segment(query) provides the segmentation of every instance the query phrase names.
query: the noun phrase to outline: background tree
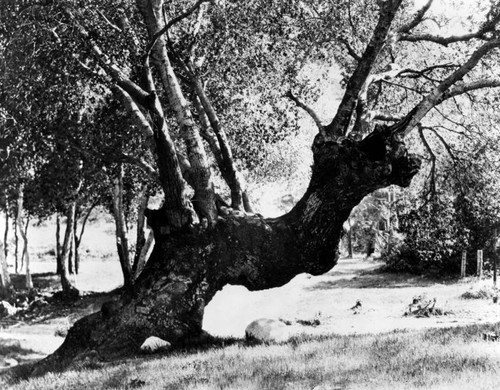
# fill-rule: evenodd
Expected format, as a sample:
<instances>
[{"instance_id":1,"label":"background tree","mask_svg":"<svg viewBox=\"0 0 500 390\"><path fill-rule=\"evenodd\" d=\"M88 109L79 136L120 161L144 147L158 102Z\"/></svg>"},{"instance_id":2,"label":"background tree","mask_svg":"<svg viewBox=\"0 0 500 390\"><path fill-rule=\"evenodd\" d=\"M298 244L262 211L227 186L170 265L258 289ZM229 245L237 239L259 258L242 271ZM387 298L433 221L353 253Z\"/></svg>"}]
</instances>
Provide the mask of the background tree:
<instances>
[{"instance_id":1,"label":"background tree","mask_svg":"<svg viewBox=\"0 0 500 390\"><path fill-rule=\"evenodd\" d=\"M475 265L476 251L480 249L485 251L485 259L493 259L489 244L492 239L493 230L498 225L500 214L498 199L499 188L497 179L499 172L496 141L498 135L493 128L491 134L485 134L471 151L459 150L451 146L445 157L439 159L440 168L433 173L431 164L429 167L428 180L423 192L409 193L406 199L397 202L397 209L401 222L400 229L406 236L400 246L389 256L388 264L391 269L421 273L458 274L460 270L461 252L466 249L470 260L468 273L475 273L476 269Z\"/></svg>"}]
</instances>

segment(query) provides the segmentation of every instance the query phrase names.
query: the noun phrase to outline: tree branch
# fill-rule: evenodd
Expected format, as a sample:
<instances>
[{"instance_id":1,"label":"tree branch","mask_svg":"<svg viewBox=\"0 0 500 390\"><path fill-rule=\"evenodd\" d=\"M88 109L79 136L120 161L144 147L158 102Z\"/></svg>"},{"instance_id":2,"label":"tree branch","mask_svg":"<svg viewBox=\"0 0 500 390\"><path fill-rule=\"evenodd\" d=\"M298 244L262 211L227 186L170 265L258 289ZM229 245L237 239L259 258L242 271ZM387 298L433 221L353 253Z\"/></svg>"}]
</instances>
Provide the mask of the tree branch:
<instances>
[{"instance_id":1,"label":"tree branch","mask_svg":"<svg viewBox=\"0 0 500 390\"><path fill-rule=\"evenodd\" d=\"M345 135L347 132L351 117L355 108L358 96L370 73L379 53L384 45L393 20L402 0L388 0L380 3L380 12L377 24L370 40L355 70L348 81L345 94L338 108L335 116L331 123L325 127L325 131L329 136L334 137Z\"/></svg>"},{"instance_id":2,"label":"tree branch","mask_svg":"<svg viewBox=\"0 0 500 390\"><path fill-rule=\"evenodd\" d=\"M127 92L119 86L115 86L115 95L122 103L129 112L135 124L143 134L146 138L152 142L154 136L154 132L150 124L143 113L140 109L135 102Z\"/></svg>"},{"instance_id":3,"label":"tree branch","mask_svg":"<svg viewBox=\"0 0 500 390\"><path fill-rule=\"evenodd\" d=\"M140 158L126 154L127 153L121 153L119 156L122 161L125 162L132 164L138 167L145 173L153 179L157 179L159 175L158 174L157 170L155 169L149 164L145 161Z\"/></svg>"},{"instance_id":4,"label":"tree branch","mask_svg":"<svg viewBox=\"0 0 500 390\"><path fill-rule=\"evenodd\" d=\"M74 22L77 29L82 37L86 39L89 44L91 49L97 57L101 65L106 72L116 83L120 87L124 90L135 100L141 105L145 105L149 98L149 94L141 88L135 83L131 81L119 67L111 61L107 55L103 52L97 44L90 36L88 32L82 25L77 22ZM66 10L69 17L73 20L75 19L71 12Z\"/></svg>"},{"instance_id":5,"label":"tree branch","mask_svg":"<svg viewBox=\"0 0 500 390\"><path fill-rule=\"evenodd\" d=\"M451 147L444 139L434 128L430 127L428 127L429 130L433 132L435 136L439 139L450 156L453 160L456 160L456 157Z\"/></svg>"},{"instance_id":6,"label":"tree branch","mask_svg":"<svg viewBox=\"0 0 500 390\"><path fill-rule=\"evenodd\" d=\"M116 31L121 33L123 30L113 23L99 10L97 10L97 13L103 18L106 23L107 24Z\"/></svg>"},{"instance_id":7,"label":"tree branch","mask_svg":"<svg viewBox=\"0 0 500 390\"><path fill-rule=\"evenodd\" d=\"M466 83L462 83L454 86L447 91L443 96L443 100L459 95L476 90L486 88L493 88L500 87L500 79L484 79Z\"/></svg>"},{"instance_id":8,"label":"tree branch","mask_svg":"<svg viewBox=\"0 0 500 390\"><path fill-rule=\"evenodd\" d=\"M418 126L418 131L419 137L430 156L431 162L430 182L429 189L429 193L435 193L436 184L435 180L436 162L436 157L433 151L424 135L422 126Z\"/></svg>"},{"instance_id":9,"label":"tree branch","mask_svg":"<svg viewBox=\"0 0 500 390\"><path fill-rule=\"evenodd\" d=\"M432 4L434 0L428 0L426 4L420 9L418 10L411 21L404 25L399 28L398 32L402 34L404 33L408 33L414 28L422 22L426 13Z\"/></svg>"},{"instance_id":10,"label":"tree branch","mask_svg":"<svg viewBox=\"0 0 500 390\"><path fill-rule=\"evenodd\" d=\"M347 51L349 55L359 62L359 60L360 62L362 57L358 54L345 38L341 38L340 41L346 48Z\"/></svg>"},{"instance_id":11,"label":"tree branch","mask_svg":"<svg viewBox=\"0 0 500 390\"><path fill-rule=\"evenodd\" d=\"M433 42L442 45L446 46L452 43L467 41L476 38L481 39L485 39L485 35L489 32L494 31L496 26L500 21L500 12L489 21L486 21L476 32L460 35L454 35L446 37L430 34L410 34L409 31L411 30L405 31L406 30L400 31L398 38L399 41L415 42L424 41Z\"/></svg>"},{"instance_id":12,"label":"tree branch","mask_svg":"<svg viewBox=\"0 0 500 390\"><path fill-rule=\"evenodd\" d=\"M457 86L455 89L451 87L459 81L473 69L484 56L492 50L500 46L500 39L488 41L481 46L471 55L469 59L454 72L445 79L428 94L406 115L404 119L391 127L392 132L403 134L404 136L408 135L421 119L434 107L439 104L444 100L448 98L470 90L477 89L484 86L484 82L472 83L466 84L469 86Z\"/></svg>"},{"instance_id":13,"label":"tree branch","mask_svg":"<svg viewBox=\"0 0 500 390\"><path fill-rule=\"evenodd\" d=\"M297 106L301 108L306 112L308 113L315 123L318 128L319 132L324 136L325 134L325 130L323 125L316 112L309 106L303 102L293 94L291 90L290 90L284 95L288 98L294 102Z\"/></svg>"},{"instance_id":14,"label":"tree branch","mask_svg":"<svg viewBox=\"0 0 500 390\"><path fill-rule=\"evenodd\" d=\"M203 3L211 1L212 0L198 0L194 5L181 14L167 22L163 28L162 28L152 36L151 40L146 47L145 51L147 56L149 56L154 46L160 37L168 31L171 27L177 23L188 17L198 9Z\"/></svg>"}]
</instances>

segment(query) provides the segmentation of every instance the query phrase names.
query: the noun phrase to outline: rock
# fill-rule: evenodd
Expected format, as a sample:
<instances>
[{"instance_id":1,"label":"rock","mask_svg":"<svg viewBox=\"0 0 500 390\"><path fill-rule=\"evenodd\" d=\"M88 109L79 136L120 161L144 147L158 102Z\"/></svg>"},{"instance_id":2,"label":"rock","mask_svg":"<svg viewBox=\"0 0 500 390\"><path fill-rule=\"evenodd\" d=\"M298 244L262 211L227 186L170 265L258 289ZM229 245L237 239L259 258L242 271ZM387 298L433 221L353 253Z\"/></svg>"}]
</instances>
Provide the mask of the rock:
<instances>
[{"instance_id":1,"label":"rock","mask_svg":"<svg viewBox=\"0 0 500 390\"><path fill-rule=\"evenodd\" d=\"M153 336L151 336L144 341L140 348L141 352L146 353L155 353L162 352L166 351L170 349L171 345L170 343L160 338Z\"/></svg>"},{"instance_id":2,"label":"rock","mask_svg":"<svg viewBox=\"0 0 500 390\"><path fill-rule=\"evenodd\" d=\"M278 320L262 318L254 321L248 325L245 331L247 341L262 343L277 343L286 342L290 336L290 330L284 322Z\"/></svg>"},{"instance_id":3,"label":"rock","mask_svg":"<svg viewBox=\"0 0 500 390\"><path fill-rule=\"evenodd\" d=\"M13 315L16 314L16 313L18 309L10 304L9 302L5 301L1 301L0 304L0 318Z\"/></svg>"},{"instance_id":4,"label":"rock","mask_svg":"<svg viewBox=\"0 0 500 390\"><path fill-rule=\"evenodd\" d=\"M12 358L4 358L2 363L2 367L13 367L18 365L19 363L18 361Z\"/></svg>"}]
</instances>

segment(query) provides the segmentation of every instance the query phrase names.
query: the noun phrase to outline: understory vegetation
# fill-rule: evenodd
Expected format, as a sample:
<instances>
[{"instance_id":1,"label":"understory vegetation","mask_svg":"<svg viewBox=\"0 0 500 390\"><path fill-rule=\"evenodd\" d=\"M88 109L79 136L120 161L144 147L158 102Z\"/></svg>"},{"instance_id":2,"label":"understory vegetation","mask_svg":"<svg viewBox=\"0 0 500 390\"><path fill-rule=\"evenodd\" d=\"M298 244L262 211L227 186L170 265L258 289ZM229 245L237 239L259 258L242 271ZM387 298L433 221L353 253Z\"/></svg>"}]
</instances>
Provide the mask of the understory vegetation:
<instances>
[{"instance_id":1,"label":"understory vegetation","mask_svg":"<svg viewBox=\"0 0 500 390\"><path fill-rule=\"evenodd\" d=\"M497 385L500 372L500 352L498 342L483 340L483 333L500 332L500 323L493 325L479 325L456 328L433 329L422 331L397 331L380 335L364 335L313 337L296 337L286 344L250 346L229 339L227 347L222 341L212 349L180 352L159 359L141 358L104 365L96 364L60 374L50 373L41 378L35 378L15 384L5 377L1 379L14 390L73 389L213 389L376 389L397 388L470 389L494 389Z\"/></svg>"}]
</instances>

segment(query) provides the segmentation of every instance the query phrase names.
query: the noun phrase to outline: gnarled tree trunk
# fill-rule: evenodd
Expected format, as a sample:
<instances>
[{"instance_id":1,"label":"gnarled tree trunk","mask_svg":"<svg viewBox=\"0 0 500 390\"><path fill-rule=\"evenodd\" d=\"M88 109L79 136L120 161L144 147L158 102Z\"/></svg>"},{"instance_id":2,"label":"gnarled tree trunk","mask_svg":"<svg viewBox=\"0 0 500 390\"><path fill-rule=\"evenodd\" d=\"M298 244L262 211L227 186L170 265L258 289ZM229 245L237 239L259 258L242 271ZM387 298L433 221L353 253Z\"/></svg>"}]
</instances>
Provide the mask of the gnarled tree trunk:
<instances>
[{"instance_id":1,"label":"gnarled tree trunk","mask_svg":"<svg viewBox=\"0 0 500 390\"><path fill-rule=\"evenodd\" d=\"M290 212L278 218L268 219L235 211L219 219L218 223L205 229L199 226L173 231L165 228L166 220L163 209L148 212L149 223L155 233L155 247L145 269L137 280L133 293L125 295L119 303L104 305L102 311L77 322L61 347L42 363L43 371L70 364L78 354L95 349L104 359L135 352L145 339L152 335L166 339L175 344L185 342L202 335L202 320L205 306L222 287L228 283L242 285L251 290L256 290L282 286L299 273L321 274L329 270L336 264L338 247L343 225L353 207L365 196L376 189L393 184L407 186L421 164L419 159L407 153L404 144L395 139L383 128L379 128L374 136L358 143L350 140L320 142L315 147L313 172L310 185L304 196ZM379 150L375 157L366 155L367 148Z\"/></svg>"}]
</instances>

